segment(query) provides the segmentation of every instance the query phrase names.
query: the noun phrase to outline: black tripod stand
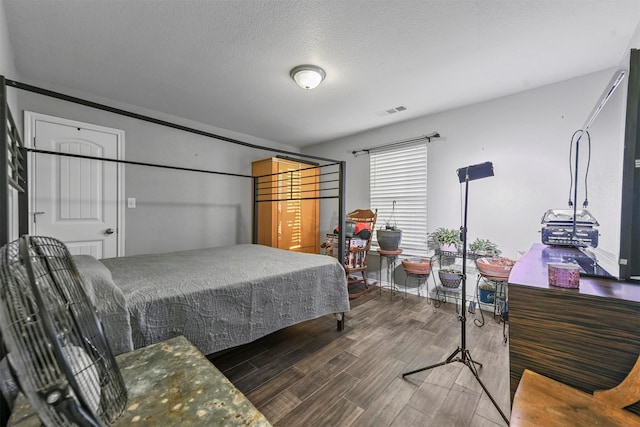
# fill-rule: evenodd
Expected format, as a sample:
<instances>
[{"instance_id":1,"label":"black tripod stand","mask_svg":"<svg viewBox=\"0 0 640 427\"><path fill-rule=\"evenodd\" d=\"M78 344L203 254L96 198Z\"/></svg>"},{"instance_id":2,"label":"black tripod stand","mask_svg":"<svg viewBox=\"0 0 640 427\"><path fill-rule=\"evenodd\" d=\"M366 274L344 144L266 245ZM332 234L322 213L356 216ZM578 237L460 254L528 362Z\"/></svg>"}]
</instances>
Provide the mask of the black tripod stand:
<instances>
[{"instance_id":1,"label":"black tripod stand","mask_svg":"<svg viewBox=\"0 0 640 427\"><path fill-rule=\"evenodd\" d=\"M465 315L466 301L466 273L467 243L467 221L468 189L469 181L494 176L492 162L487 162L481 164L468 166L457 170L460 183L465 182L464 222L461 228L461 239L463 243L462 256L462 270L461 313L458 318L461 323L461 344L445 361L402 374L403 378L410 375L454 362L460 362L466 365L470 370L501 416L508 425L509 421L492 396L486 387L480 379L475 364L481 368L482 364L473 360L469 351L466 347L466 319Z\"/></svg>"}]
</instances>

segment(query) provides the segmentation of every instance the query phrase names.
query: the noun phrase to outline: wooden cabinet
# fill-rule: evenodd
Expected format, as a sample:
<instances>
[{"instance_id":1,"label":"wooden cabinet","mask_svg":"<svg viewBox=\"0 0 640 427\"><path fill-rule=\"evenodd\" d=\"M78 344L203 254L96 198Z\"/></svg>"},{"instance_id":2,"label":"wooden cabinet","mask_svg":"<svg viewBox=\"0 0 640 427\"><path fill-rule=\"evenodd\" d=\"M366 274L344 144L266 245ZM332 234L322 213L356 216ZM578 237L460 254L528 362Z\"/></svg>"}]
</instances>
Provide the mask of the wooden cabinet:
<instances>
[{"instance_id":1,"label":"wooden cabinet","mask_svg":"<svg viewBox=\"0 0 640 427\"><path fill-rule=\"evenodd\" d=\"M286 158L272 157L265 159L259 160L252 163L252 175L258 178L257 210L258 224L257 243L265 245L299 252L314 253L320 253L319 230L319 184L318 169L309 164Z\"/></svg>"},{"instance_id":2,"label":"wooden cabinet","mask_svg":"<svg viewBox=\"0 0 640 427\"><path fill-rule=\"evenodd\" d=\"M640 286L636 283L581 276L579 289L558 288L548 285L547 263L555 257L549 252L555 249L536 243L528 253L517 262L511 272L508 285L511 395L514 396L524 369L528 369L582 391L589 393L617 386L627 375L634 365L640 353ZM640 402L627 407L631 411L640 415ZM561 249L565 252L572 251L578 253L578 249Z\"/></svg>"}]
</instances>

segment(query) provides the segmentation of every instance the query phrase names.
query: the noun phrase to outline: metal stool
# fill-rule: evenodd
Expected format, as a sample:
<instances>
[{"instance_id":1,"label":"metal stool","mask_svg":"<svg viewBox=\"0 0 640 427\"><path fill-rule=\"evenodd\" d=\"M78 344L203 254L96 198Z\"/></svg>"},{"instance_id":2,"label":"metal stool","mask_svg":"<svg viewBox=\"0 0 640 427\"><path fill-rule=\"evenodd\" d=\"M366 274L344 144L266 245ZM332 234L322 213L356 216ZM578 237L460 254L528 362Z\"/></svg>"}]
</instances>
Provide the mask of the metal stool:
<instances>
[{"instance_id":1,"label":"metal stool","mask_svg":"<svg viewBox=\"0 0 640 427\"><path fill-rule=\"evenodd\" d=\"M392 251L388 251L380 249L377 250L380 256L379 271L379 276L381 279L382 261L384 258L386 262L387 284L390 289L391 293L391 297L393 297L393 293L398 290L395 285L395 269L396 263L398 256L402 253L402 249ZM379 288L379 295L381 295L383 286L381 281Z\"/></svg>"}]
</instances>

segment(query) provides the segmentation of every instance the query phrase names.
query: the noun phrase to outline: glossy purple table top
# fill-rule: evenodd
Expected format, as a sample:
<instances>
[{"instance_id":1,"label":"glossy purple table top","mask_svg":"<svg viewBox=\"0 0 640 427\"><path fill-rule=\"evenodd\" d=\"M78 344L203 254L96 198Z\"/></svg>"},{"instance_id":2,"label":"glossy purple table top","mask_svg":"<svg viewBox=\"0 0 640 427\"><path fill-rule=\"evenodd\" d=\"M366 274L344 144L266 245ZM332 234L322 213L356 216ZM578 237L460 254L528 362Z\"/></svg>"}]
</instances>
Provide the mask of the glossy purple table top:
<instances>
[{"instance_id":1,"label":"glossy purple table top","mask_svg":"<svg viewBox=\"0 0 640 427\"><path fill-rule=\"evenodd\" d=\"M592 277L581 276L579 288L575 289L557 287L548 285L548 278L547 263L556 262L547 256L549 246L536 242L525 255L516 262L509 276L509 284L535 287L587 295L640 302L640 283L634 282ZM576 248L561 248L562 251L580 253Z\"/></svg>"}]
</instances>

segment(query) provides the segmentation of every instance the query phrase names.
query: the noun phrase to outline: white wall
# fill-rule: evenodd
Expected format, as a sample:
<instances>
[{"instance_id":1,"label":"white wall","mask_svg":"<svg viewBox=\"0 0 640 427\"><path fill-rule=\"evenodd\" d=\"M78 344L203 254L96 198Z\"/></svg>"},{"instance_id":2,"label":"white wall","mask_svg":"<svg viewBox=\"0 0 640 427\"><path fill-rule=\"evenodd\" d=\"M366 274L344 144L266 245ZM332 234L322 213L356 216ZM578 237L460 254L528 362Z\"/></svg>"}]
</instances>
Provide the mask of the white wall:
<instances>
[{"instance_id":1,"label":"white wall","mask_svg":"<svg viewBox=\"0 0 640 427\"><path fill-rule=\"evenodd\" d=\"M246 243L251 241L252 180L247 178L178 171L150 167L126 165L125 170L125 198L136 197L136 209L126 209L126 232L125 253L130 255ZM125 159L131 161L146 162L239 174L251 175L251 161L272 156L271 152L246 147L192 134L24 91L19 91L19 109L125 130ZM54 90L128 110L263 146L269 146L292 151L297 149L252 137L233 133L201 124L128 105L121 104L62 88L48 87ZM37 82L27 82L45 87Z\"/></svg>"},{"instance_id":2,"label":"white wall","mask_svg":"<svg viewBox=\"0 0 640 427\"><path fill-rule=\"evenodd\" d=\"M439 227L457 228L461 225L462 189L455 174L458 168L487 161L493 161L495 177L470 182L468 225L469 242L478 237L495 241L507 257L517 259L519 251L527 251L533 243L540 241L540 219L548 208L567 208L569 189L569 150L571 134L583 125L614 71L607 70L502 98L384 127L350 137L306 148L305 153L347 160L347 210L369 206L368 155L353 156L350 151L401 140L438 131L443 138L430 142L428 150L428 230L432 231ZM609 233L609 224L619 224L620 211L618 203L611 206L610 198L598 196L609 192L615 200L619 191L619 168L610 166L618 160L620 147L613 141L593 141L594 151L591 162L589 209ZM322 212L323 230L330 229L327 218L335 217L335 212ZM580 204L584 198L584 188L581 184Z\"/></svg>"}]
</instances>

